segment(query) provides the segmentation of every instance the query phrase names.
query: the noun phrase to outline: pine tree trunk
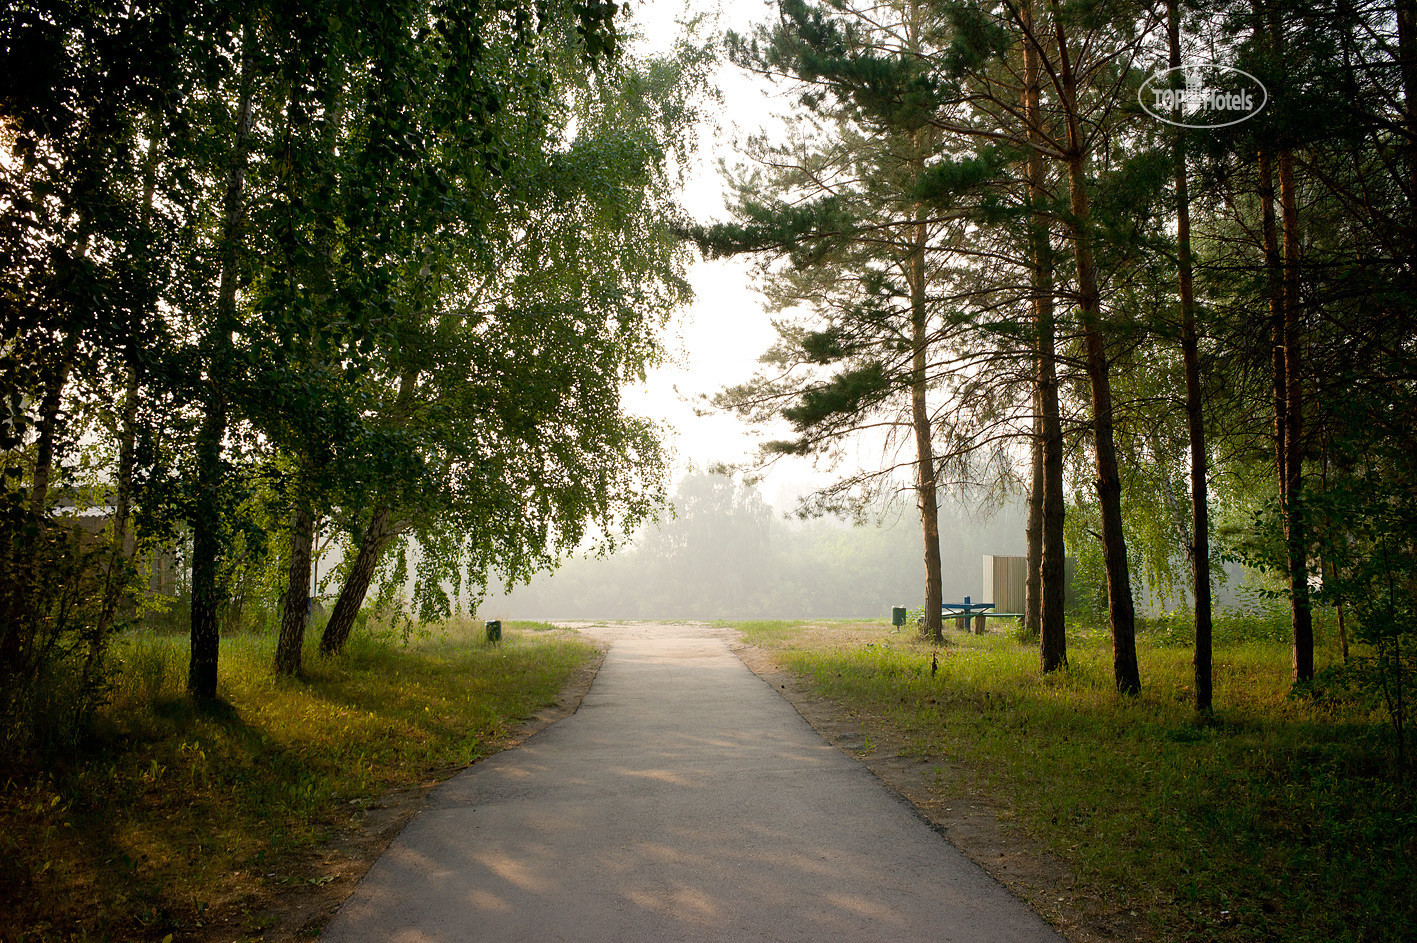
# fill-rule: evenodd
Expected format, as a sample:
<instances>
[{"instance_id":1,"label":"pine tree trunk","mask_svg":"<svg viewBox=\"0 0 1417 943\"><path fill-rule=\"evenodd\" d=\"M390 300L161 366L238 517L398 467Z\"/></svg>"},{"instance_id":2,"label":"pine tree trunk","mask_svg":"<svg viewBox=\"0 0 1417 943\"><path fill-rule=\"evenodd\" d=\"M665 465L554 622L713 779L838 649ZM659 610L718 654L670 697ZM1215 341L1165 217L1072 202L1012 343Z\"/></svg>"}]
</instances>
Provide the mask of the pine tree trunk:
<instances>
[{"instance_id":1,"label":"pine tree trunk","mask_svg":"<svg viewBox=\"0 0 1417 943\"><path fill-rule=\"evenodd\" d=\"M1403 111L1405 119L1408 167L1407 176L1408 231L1404 244L1407 254L1407 282L1410 290L1417 281L1417 0L1396 0L1398 36L1398 57L1401 67L1403 90Z\"/></svg>"},{"instance_id":2,"label":"pine tree trunk","mask_svg":"<svg viewBox=\"0 0 1417 943\"><path fill-rule=\"evenodd\" d=\"M924 207L918 204L913 207L907 272L911 309L912 370L911 377L911 417L916 445L917 497L921 518L926 580L924 632L935 642L943 642L942 595L942 570L938 510L938 488L931 419L927 405L929 332L925 262L928 234ZM931 131L922 127L914 134L912 163L916 174L923 173L926 159L932 149ZM918 10L914 8L908 22L908 45L918 50Z\"/></svg>"},{"instance_id":3,"label":"pine tree trunk","mask_svg":"<svg viewBox=\"0 0 1417 943\"><path fill-rule=\"evenodd\" d=\"M915 247L910 263L910 283L912 314L912 376L911 385L912 415L917 455L917 493L922 525L926 579L925 610L925 631L936 642L943 642L942 605L942 565L939 533L937 485L930 418L926 402L928 333L928 321L925 296L924 257L925 223L917 222L915 226Z\"/></svg>"},{"instance_id":4,"label":"pine tree trunk","mask_svg":"<svg viewBox=\"0 0 1417 943\"><path fill-rule=\"evenodd\" d=\"M1063 445L1056 364L1054 256L1046 207L1048 196L1040 99L1041 61L1035 45L1031 1L1020 8L1025 33L1024 52L1025 75L1024 96L1025 118L1032 147L1026 170L1030 206L1031 273L1036 340L1036 392L1041 482L1039 552L1039 629L1041 669L1045 673L1067 666L1065 621L1066 581L1066 555L1064 539L1065 501L1063 486Z\"/></svg>"},{"instance_id":5,"label":"pine tree trunk","mask_svg":"<svg viewBox=\"0 0 1417 943\"><path fill-rule=\"evenodd\" d=\"M1272 157L1265 149L1260 152L1260 178L1266 263L1269 280L1274 384L1273 389L1276 435L1276 463L1291 605L1292 639L1292 678L1296 683L1313 677L1313 635L1308 583L1308 560L1302 496L1302 411L1302 335L1300 314L1298 225L1292 150L1281 142ZM1284 25L1279 7L1269 6L1266 24L1271 53L1281 62L1285 55ZM1274 220L1274 173L1278 175L1282 252ZM1273 91L1277 101L1284 102L1288 93L1281 73L1281 86Z\"/></svg>"},{"instance_id":6,"label":"pine tree trunk","mask_svg":"<svg viewBox=\"0 0 1417 943\"><path fill-rule=\"evenodd\" d=\"M1292 152L1283 148L1279 153L1280 206L1283 219L1284 267L1284 350L1285 408L1283 513L1285 524L1292 620L1292 648L1293 680L1297 682L1311 680L1314 673L1314 645L1308 573L1307 538L1303 502L1303 428L1302 354L1303 344L1299 288L1299 268L1298 227Z\"/></svg>"},{"instance_id":7,"label":"pine tree trunk","mask_svg":"<svg viewBox=\"0 0 1417 943\"><path fill-rule=\"evenodd\" d=\"M1029 494L1027 503L1025 600L1023 626L1025 635L1033 639L1039 638L1041 627L1041 573L1043 510L1043 453L1041 412L1038 408L1039 395L1035 387L1035 413L1032 438L1030 442L1031 458L1031 473Z\"/></svg>"},{"instance_id":8,"label":"pine tree trunk","mask_svg":"<svg viewBox=\"0 0 1417 943\"><path fill-rule=\"evenodd\" d=\"M1186 411L1189 443L1192 509L1189 554L1193 578L1195 633L1193 668L1196 710L1204 713L1212 710L1212 605L1209 561L1207 455L1203 418L1190 236L1188 181L1184 132L1177 127L1174 145L1176 210L1178 231L1178 277L1182 322L1182 350L1186 389ZM1168 29L1170 65L1173 70L1181 66L1179 0L1168 0ZM1173 71L1173 87L1179 88L1179 73Z\"/></svg>"},{"instance_id":9,"label":"pine tree trunk","mask_svg":"<svg viewBox=\"0 0 1417 943\"><path fill-rule=\"evenodd\" d=\"M348 639L384 550L397 534L390 509L385 505L376 509L362 537L359 549L322 636L319 649L323 655L335 654L342 650Z\"/></svg>"},{"instance_id":10,"label":"pine tree trunk","mask_svg":"<svg viewBox=\"0 0 1417 943\"><path fill-rule=\"evenodd\" d=\"M1275 467L1282 504L1286 485L1285 466L1286 403L1287 391L1284 352L1284 295L1282 267L1274 205L1275 201L1272 158L1267 149L1261 149L1258 154L1259 193L1261 204L1261 221L1268 295L1269 324L1271 341L1272 392L1271 399L1274 418Z\"/></svg>"},{"instance_id":11,"label":"pine tree trunk","mask_svg":"<svg viewBox=\"0 0 1417 943\"><path fill-rule=\"evenodd\" d=\"M206 411L198 434L196 498L192 522L193 534L191 627L188 693L198 701L216 698L219 643L218 613L224 592L219 583L218 568L225 543L221 495L224 476L222 453L227 423L227 392L225 388L231 357L231 334L236 326L235 299L237 285L244 184L251 126L252 94L252 57L250 32L243 28L241 37L240 98L223 202L219 283L215 322L212 329Z\"/></svg>"},{"instance_id":12,"label":"pine tree trunk","mask_svg":"<svg viewBox=\"0 0 1417 943\"><path fill-rule=\"evenodd\" d=\"M1054 369L1052 334L1051 297L1046 320L1048 342L1041 360L1045 377L1042 384L1044 488L1040 577L1041 589L1040 612L1040 653L1042 670L1046 673L1068 665L1065 614L1067 582L1065 538L1064 534L1066 505L1063 477L1064 458L1057 381Z\"/></svg>"},{"instance_id":13,"label":"pine tree trunk","mask_svg":"<svg viewBox=\"0 0 1417 943\"><path fill-rule=\"evenodd\" d=\"M1288 386L1285 335L1286 318L1285 279L1276 220L1273 158L1265 147L1258 152L1259 193L1261 204L1262 234L1268 293L1269 327L1271 346L1271 400L1274 419L1273 429L1275 468L1281 515L1287 537L1288 531L1287 509L1289 505L1288 446ZM1291 603L1291 646L1292 668L1297 665L1298 631Z\"/></svg>"},{"instance_id":14,"label":"pine tree trunk","mask_svg":"<svg viewBox=\"0 0 1417 943\"><path fill-rule=\"evenodd\" d=\"M291 676L298 674L302 667L303 642L309 615L311 566L313 538L313 518L308 497L301 488L291 515L290 528L290 556L281 625L275 657L276 674Z\"/></svg>"},{"instance_id":15,"label":"pine tree trunk","mask_svg":"<svg viewBox=\"0 0 1417 943\"><path fill-rule=\"evenodd\" d=\"M1067 163L1071 214L1070 227L1077 269L1079 309L1084 342L1086 367L1093 406L1093 434L1095 459L1098 476L1096 484L1102 520L1102 538L1113 649L1115 684L1121 693L1133 695L1141 691L1135 643L1135 618L1121 509L1121 487L1114 436L1113 406L1106 346L1101 321L1100 298L1090 232L1090 202L1086 188L1084 147L1077 112L1077 90L1063 26L1053 2L1068 143Z\"/></svg>"},{"instance_id":16,"label":"pine tree trunk","mask_svg":"<svg viewBox=\"0 0 1417 943\"><path fill-rule=\"evenodd\" d=\"M1285 218L1284 258L1280 253L1280 238L1274 212L1274 178L1271 156L1260 150L1260 202L1263 215L1264 255L1270 289L1270 332L1272 347L1271 367L1274 378L1272 402L1274 406L1274 465L1280 491L1280 513L1284 528L1285 550L1289 580L1289 623L1291 627L1291 675L1295 682L1314 676L1314 625L1308 603L1308 581L1304 545L1304 528L1294 488L1302 485L1302 461L1298 446L1299 417L1289 418L1290 411L1302 407L1298 378L1289 376L1289 371L1298 369L1298 305L1292 306L1287 254L1298 245L1288 239L1289 220ZM1291 341L1295 348L1295 356L1291 356ZM1280 166L1286 162L1281 151ZM1292 293L1297 299L1297 284Z\"/></svg>"}]
</instances>

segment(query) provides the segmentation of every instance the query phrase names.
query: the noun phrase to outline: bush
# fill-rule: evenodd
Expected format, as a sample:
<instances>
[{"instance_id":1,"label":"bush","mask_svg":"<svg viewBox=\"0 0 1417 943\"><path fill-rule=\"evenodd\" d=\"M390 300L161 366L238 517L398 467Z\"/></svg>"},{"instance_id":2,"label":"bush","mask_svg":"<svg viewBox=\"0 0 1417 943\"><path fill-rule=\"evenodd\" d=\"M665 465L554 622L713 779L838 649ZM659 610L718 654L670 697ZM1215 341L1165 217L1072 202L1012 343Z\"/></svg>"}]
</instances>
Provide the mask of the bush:
<instances>
[{"instance_id":1,"label":"bush","mask_svg":"<svg viewBox=\"0 0 1417 943\"><path fill-rule=\"evenodd\" d=\"M1218 610L1212 613L1212 637L1214 645L1232 645L1253 642L1287 642L1291 635L1290 614L1285 610L1275 608L1270 610ZM1143 617L1138 619L1138 630L1154 644L1162 646L1193 646L1195 639L1194 613L1185 609L1179 609L1157 617Z\"/></svg>"},{"instance_id":2,"label":"bush","mask_svg":"<svg viewBox=\"0 0 1417 943\"><path fill-rule=\"evenodd\" d=\"M57 521L35 519L24 502L24 492L7 492L0 499L0 749L10 763L71 748L83 738L95 710L108 697L105 652L119 605L127 591L132 567L115 562L112 546Z\"/></svg>"}]
</instances>

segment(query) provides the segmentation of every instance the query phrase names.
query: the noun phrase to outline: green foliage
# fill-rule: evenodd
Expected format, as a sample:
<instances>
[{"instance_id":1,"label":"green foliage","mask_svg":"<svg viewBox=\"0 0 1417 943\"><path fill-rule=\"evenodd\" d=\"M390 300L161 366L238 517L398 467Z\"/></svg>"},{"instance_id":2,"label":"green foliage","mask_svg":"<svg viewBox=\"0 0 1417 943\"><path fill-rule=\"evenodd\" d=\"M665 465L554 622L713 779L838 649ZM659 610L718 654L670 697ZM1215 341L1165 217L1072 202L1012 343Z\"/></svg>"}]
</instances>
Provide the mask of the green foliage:
<instances>
[{"instance_id":1,"label":"green foliage","mask_svg":"<svg viewBox=\"0 0 1417 943\"><path fill-rule=\"evenodd\" d=\"M1235 646L1251 642L1282 644L1288 641L1291 628L1288 610L1272 607L1267 610L1254 609L1216 610L1212 615L1212 636L1214 644ZM1195 641L1194 614L1184 609L1177 609L1162 615L1138 618L1138 631L1155 646L1193 647Z\"/></svg>"},{"instance_id":2,"label":"green foliage","mask_svg":"<svg viewBox=\"0 0 1417 943\"><path fill-rule=\"evenodd\" d=\"M819 199L787 205L746 200L736 209L741 221L715 224L691 230L696 243L711 259L749 252L775 250L788 252L796 265L807 265L824 258L836 244L847 238L854 221L839 197L827 195Z\"/></svg>"},{"instance_id":3,"label":"green foliage","mask_svg":"<svg viewBox=\"0 0 1417 943\"><path fill-rule=\"evenodd\" d=\"M687 42L669 59L642 63L619 55L617 2L329 3L296 9L59 3L0 15L3 143L17 157L0 168L7 199L0 235L0 425L4 430L3 497L44 519L47 494L70 476L65 460L100 429L99 487L121 492L144 541L192 542L194 660L215 664L214 613L227 629L267 626L287 582L294 510L309 507L322 526L357 537L381 508L425 547L414 608L426 616L446 614L477 594L493 573L521 580L594 531L611 543L660 505L664 462L657 429L620 409L620 391L660 357L659 332L688 292L673 192L692 134L708 56ZM21 585L30 564L8 553L28 524L0 520L0 583Z\"/></svg>"},{"instance_id":4,"label":"green foliage","mask_svg":"<svg viewBox=\"0 0 1417 943\"><path fill-rule=\"evenodd\" d=\"M1417 680L1417 497L1411 489L1415 471L1412 454L1394 441L1362 437L1342 459L1341 473L1330 479L1322 493L1303 496L1303 511L1318 525L1320 558L1326 566L1318 600L1347 610L1354 639L1363 646L1350 667L1355 680L1384 703L1394 735L1399 771L1407 772L1411 732L1417 713L1413 695Z\"/></svg>"},{"instance_id":5,"label":"green foliage","mask_svg":"<svg viewBox=\"0 0 1417 943\"><path fill-rule=\"evenodd\" d=\"M962 201L961 197L974 195L979 188L994 183L1003 167L1005 152L999 148L983 148L976 154L957 158L950 156L931 164L919 178L912 196L941 210L956 209Z\"/></svg>"},{"instance_id":6,"label":"green foliage","mask_svg":"<svg viewBox=\"0 0 1417 943\"><path fill-rule=\"evenodd\" d=\"M946 74L954 76L983 67L992 60L1002 58L1013 44L1014 38L1003 22L986 7L976 4L951 2L942 4L951 28L951 44L943 56L942 69Z\"/></svg>"},{"instance_id":7,"label":"green foliage","mask_svg":"<svg viewBox=\"0 0 1417 943\"><path fill-rule=\"evenodd\" d=\"M914 462L936 465L938 453L919 455L929 437L914 439L908 431L921 421L913 405L926 397L936 402L953 364L969 359L950 349L959 338L943 298L957 290L951 247L966 243L967 213L938 213L926 201L959 198L976 209L977 192L997 183L1003 149L977 152L946 139L934 124L951 100L934 59L951 34L937 7L879 8L798 2L782 4L777 24L760 28L751 40L729 38L732 59L799 94L809 110L792 115L788 137L780 145L751 140L747 155L755 164L733 168L733 221L702 229L700 238L717 252L756 253L762 291L785 316L775 323L781 339L761 358L765 366L752 380L721 392L713 404L755 424L788 420L798 436L762 443L766 459L779 454L810 456L831 467L858 436L884 435L889 451L908 442L915 447ZM915 476L896 458L879 468L845 476L819 493L821 507L859 514Z\"/></svg>"},{"instance_id":8,"label":"green foliage","mask_svg":"<svg viewBox=\"0 0 1417 943\"><path fill-rule=\"evenodd\" d=\"M833 375L825 384L805 391L799 405L785 408L782 415L800 431L811 428L836 415L860 413L879 403L892 386L882 364L868 363L863 366Z\"/></svg>"},{"instance_id":9,"label":"green foliage","mask_svg":"<svg viewBox=\"0 0 1417 943\"><path fill-rule=\"evenodd\" d=\"M151 705L176 697L180 691L186 666L185 654L175 636L140 629L125 633L117 639L112 651L113 665L112 699L115 704L129 707Z\"/></svg>"},{"instance_id":10,"label":"green foliage","mask_svg":"<svg viewBox=\"0 0 1417 943\"><path fill-rule=\"evenodd\" d=\"M0 751L11 763L59 755L76 748L85 735L92 715L107 699L106 645L115 624L115 609L128 595L131 572L115 555L109 542L89 537L68 521L35 526L25 509L11 505L0 512L9 511L5 539L24 538L22 547L7 547L9 581L0 592Z\"/></svg>"}]
</instances>

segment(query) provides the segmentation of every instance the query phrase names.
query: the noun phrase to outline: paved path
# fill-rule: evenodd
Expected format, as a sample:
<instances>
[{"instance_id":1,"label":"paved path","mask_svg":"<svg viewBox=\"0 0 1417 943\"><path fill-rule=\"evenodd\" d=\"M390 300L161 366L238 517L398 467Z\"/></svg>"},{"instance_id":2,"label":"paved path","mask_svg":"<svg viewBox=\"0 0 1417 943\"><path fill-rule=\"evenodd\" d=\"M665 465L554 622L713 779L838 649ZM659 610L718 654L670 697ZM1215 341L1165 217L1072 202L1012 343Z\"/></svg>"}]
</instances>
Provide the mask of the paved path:
<instances>
[{"instance_id":1,"label":"paved path","mask_svg":"<svg viewBox=\"0 0 1417 943\"><path fill-rule=\"evenodd\" d=\"M781 697L733 656L723 632L698 625L594 630L613 643L581 710L521 745L466 770L439 788L364 879L324 933L326 943L493 941L497 943L719 941L726 943L974 941L1062 943L1045 923L953 848L853 759L826 743Z\"/></svg>"}]
</instances>

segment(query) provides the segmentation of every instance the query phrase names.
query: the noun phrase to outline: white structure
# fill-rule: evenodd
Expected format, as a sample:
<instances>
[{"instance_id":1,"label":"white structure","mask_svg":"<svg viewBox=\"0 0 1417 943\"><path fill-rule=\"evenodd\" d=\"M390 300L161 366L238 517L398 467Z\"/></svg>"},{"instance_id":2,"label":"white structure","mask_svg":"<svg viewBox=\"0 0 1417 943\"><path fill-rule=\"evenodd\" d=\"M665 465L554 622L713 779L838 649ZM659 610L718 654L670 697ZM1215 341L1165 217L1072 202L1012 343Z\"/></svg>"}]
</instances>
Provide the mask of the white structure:
<instances>
[{"instance_id":1,"label":"white structure","mask_svg":"<svg viewBox=\"0 0 1417 943\"><path fill-rule=\"evenodd\" d=\"M997 612L1023 613L1025 609L1026 556L1007 556L983 555L983 577L981 602L993 602Z\"/></svg>"},{"instance_id":2,"label":"white structure","mask_svg":"<svg viewBox=\"0 0 1417 943\"><path fill-rule=\"evenodd\" d=\"M981 601L994 603L996 611L1002 613L1025 613L1025 589L1027 573L1027 557L1020 556L983 555L983 576ZM1068 556L1065 560L1065 605L1071 605L1073 597L1073 575L1075 567L1075 558Z\"/></svg>"}]
</instances>

